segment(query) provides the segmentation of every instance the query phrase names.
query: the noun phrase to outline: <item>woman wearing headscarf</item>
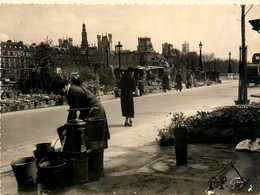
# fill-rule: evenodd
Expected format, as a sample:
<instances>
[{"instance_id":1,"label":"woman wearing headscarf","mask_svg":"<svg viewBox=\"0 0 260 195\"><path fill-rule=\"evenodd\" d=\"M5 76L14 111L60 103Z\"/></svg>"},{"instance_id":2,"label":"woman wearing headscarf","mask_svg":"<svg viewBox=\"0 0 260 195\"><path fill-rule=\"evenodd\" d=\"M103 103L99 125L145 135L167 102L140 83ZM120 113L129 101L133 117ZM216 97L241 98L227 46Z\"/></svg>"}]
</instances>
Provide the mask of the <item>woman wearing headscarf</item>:
<instances>
[{"instance_id":1,"label":"woman wearing headscarf","mask_svg":"<svg viewBox=\"0 0 260 195\"><path fill-rule=\"evenodd\" d=\"M136 88L136 83L134 78L133 77L134 69L133 67L129 67L127 71L124 74L122 78L119 83L119 87L121 90L121 104L122 116L126 117L125 118L125 122L124 125L125 127L130 126L132 126L133 120L132 122L132 118L134 118L134 107L133 92L135 92Z\"/></svg>"}]
</instances>

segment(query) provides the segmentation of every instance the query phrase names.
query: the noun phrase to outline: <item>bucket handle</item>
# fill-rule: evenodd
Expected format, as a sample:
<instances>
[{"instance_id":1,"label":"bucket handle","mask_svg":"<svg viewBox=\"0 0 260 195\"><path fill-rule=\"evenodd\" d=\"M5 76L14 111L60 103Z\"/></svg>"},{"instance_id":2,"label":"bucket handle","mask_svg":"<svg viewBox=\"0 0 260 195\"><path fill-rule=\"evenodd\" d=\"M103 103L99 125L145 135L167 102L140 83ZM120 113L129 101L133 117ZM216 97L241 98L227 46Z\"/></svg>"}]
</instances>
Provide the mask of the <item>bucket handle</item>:
<instances>
[{"instance_id":1,"label":"bucket handle","mask_svg":"<svg viewBox=\"0 0 260 195\"><path fill-rule=\"evenodd\" d=\"M60 138L58 138L54 143L53 147L55 150L55 146L58 140L60 140ZM63 138L65 135L62 135Z\"/></svg>"}]
</instances>

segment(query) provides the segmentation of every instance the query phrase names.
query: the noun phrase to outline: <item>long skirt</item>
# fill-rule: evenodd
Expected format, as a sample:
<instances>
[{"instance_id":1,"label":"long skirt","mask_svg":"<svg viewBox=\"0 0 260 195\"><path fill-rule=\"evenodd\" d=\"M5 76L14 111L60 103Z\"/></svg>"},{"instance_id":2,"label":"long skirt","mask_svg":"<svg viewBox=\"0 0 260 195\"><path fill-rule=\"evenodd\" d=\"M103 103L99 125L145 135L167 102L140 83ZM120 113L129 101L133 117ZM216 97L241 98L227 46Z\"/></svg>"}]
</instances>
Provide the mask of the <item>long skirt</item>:
<instances>
[{"instance_id":1,"label":"long skirt","mask_svg":"<svg viewBox=\"0 0 260 195\"><path fill-rule=\"evenodd\" d=\"M121 94L121 104L122 116L127 117L134 118L134 108L133 93L130 91L122 91Z\"/></svg>"}]
</instances>

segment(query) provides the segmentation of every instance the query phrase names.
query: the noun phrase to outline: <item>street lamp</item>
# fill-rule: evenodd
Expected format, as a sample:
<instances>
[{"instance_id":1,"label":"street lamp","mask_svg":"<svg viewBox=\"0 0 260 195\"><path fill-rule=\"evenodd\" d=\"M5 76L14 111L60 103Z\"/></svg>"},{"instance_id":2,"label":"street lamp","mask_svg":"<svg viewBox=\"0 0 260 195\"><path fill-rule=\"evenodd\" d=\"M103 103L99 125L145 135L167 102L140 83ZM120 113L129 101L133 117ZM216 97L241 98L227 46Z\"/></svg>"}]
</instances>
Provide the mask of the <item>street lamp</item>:
<instances>
[{"instance_id":1,"label":"street lamp","mask_svg":"<svg viewBox=\"0 0 260 195\"><path fill-rule=\"evenodd\" d=\"M121 46L120 42L119 40L118 45L115 46L118 48L119 64L119 72L121 76L121 52L122 44Z\"/></svg>"},{"instance_id":2,"label":"street lamp","mask_svg":"<svg viewBox=\"0 0 260 195\"><path fill-rule=\"evenodd\" d=\"M231 52L229 52L229 64L228 73L232 73L231 64Z\"/></svg>"},{"instance_id":3,"label":"street lamp","mask_svg":"<svg viewBox=\"0 0 260 195\"><path fill-rule=\"evenodd\" d=\"M23 88L24 90L23 85L23 75L24 61L24 56L19 57L21 58L21 62L20 75L21 78L20 85L21 83L20 88L23 93Z\"/></svg>"},{"instance_id":4,"label":"street lamp","mask_svg":"<svg viewBox=\"0 0 260 195\"><path fill-rule=\"evenodd\" d=\"M200 63L199 64L201 70L202 68L202 45L201 41L199 45L200 51Z\"/></svg>"}]
</instances>

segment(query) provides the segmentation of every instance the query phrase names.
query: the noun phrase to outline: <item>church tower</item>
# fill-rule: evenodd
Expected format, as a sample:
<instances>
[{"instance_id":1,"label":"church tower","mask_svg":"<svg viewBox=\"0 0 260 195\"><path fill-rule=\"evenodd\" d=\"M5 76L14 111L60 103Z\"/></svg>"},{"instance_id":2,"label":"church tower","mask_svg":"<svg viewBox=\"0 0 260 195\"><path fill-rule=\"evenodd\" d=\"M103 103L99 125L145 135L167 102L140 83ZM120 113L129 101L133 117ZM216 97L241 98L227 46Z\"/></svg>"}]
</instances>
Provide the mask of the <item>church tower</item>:
<instances>
[{"instance_id":1,"label":"church tower","mask_svg":"<svg viewBox=\"0 0 260 195\"><path fill-rule=\"evenodd\" d=\"M87 34L85 25L83 22L82 29L82 38L81 47L82 49L86 49L88 47Z\"/></svg>"}]
</instances>

